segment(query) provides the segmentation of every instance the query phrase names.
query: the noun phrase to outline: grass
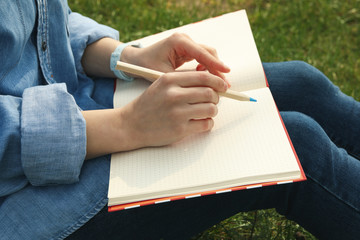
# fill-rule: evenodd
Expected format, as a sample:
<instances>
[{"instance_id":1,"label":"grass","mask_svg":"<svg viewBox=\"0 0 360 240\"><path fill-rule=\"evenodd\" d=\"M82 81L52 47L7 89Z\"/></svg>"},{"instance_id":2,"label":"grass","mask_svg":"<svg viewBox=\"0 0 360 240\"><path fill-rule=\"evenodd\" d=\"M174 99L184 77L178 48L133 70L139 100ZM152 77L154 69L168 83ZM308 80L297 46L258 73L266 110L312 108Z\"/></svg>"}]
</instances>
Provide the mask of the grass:
<instances>
[{"instance_id":1,"label":"grass","mask_svg":"<svg viewBox=\"0 0 360 240\"><path fill-rule=\"evenodd\" d=\"M180 0L176 1L152 0L69 0L69 4L72 9L120 31L120 37L123 42L143 37L147 35L239 9L246 9L262 61L268 62L294 60L303 60L313 65L325 73L342 91L360 101L360 0L320 0L316 1L304 0L287 0L271 1L249 0ZM195 237L194 239L302 239L302 235L307 239L316 239L298 225L277 214L274 210L263 210L247 213L241 213L220 223Z\"/></svg>"},{"instance_id":2,"label":"grass","mask_svg":"<svg viewBox=\"0 0 360 240\"><path fill-rule=\"evenodd\" d=\"M99 22L110 26L120 31L120 38L124 42L189 23L239 9L246 9L249 17L260 55L263 61L270 61L303 60L313 65L322 71L346 93L358 99L360 98L360 63L359 52L360 40L359 36L360 32L360 0L345 1L341 0L329 0L309 1L293 0L271 1L249 0L226 0L221 1L209 0L181 0L175 1L153 0L95 0L91 1L81 0L68 0L72 10L79 12L94 19Z\"/></svg>"}]
</instances>

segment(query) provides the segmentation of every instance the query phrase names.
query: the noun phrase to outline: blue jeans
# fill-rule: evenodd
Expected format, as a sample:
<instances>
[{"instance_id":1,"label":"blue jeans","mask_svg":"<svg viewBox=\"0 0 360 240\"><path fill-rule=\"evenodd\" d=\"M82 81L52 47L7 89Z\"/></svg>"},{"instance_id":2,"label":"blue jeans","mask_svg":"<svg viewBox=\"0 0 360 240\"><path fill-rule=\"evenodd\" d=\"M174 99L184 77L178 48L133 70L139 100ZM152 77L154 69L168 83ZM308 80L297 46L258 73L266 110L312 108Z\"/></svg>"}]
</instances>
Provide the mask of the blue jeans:
<instances>
[{"instance_id":1,"label":"blue jeans","mask_svg":"<svg viewBox=\"0 0 360 240\"><path fill-rule=\"evenodd\" d=\"M308 180L303 182L248 190L239 191L184 200L110 213L104 209L68 239L186 239L239 212L258 209L275 208L278 212L295 221L320 239L359 239L360 233L360 160L360 103L345 95L335 86L318 70L303 62L294 61L281 63L264 63L264 68L271 90L305 172Z\"/></svg>"}]
</instances>

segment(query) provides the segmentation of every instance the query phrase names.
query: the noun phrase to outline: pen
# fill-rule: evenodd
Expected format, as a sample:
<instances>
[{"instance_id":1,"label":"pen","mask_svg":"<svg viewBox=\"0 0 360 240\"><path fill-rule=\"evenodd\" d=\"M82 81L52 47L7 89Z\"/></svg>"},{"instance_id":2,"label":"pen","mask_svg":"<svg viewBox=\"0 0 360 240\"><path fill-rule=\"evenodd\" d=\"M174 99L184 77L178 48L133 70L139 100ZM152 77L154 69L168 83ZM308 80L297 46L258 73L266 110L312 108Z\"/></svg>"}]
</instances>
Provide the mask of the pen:
<instances>
[{"instance_id":1,"label":"pen","mask_svg":"<svg viewBox=\"0 0 360 240\"><path fill-rule=\"evenodd\" d=\"M117 61L117 65L115 68L118 70L138 76L139 76L143 77L152 81L154 81L160 77L164 73L154 70L127 63L119 61ZM249 101L256 102L257 100L246 95L246 94L228 89L226 92L218 92L219 95L222 96L241 101Z\"/></svg>"}]
</instances>

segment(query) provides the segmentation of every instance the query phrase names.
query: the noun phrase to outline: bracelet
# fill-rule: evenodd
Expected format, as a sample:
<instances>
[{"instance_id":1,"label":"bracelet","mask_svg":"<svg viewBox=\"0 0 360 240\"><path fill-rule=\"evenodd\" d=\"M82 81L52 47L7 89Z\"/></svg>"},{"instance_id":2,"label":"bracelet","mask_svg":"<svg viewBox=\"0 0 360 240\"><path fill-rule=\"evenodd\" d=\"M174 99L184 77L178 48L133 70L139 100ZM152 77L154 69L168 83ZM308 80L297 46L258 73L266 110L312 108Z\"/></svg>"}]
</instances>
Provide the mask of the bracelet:
<instances>
[{"instance_id":1,"label":"bracelet","mask_svg":"<svg viewBox=\"0 0 360 240\"><path fill-rule=\"evenodd\" d=\"M124 80L128 81L132 81L134 78L127 75L122 71L116 69L117 61L119 61L123 50L128 46L137 47L137 48L141 47L141 44L139 43L123 43L118 46L111 55L110 62L110 68L118 78Z\"/></svg>"}]
</instances>

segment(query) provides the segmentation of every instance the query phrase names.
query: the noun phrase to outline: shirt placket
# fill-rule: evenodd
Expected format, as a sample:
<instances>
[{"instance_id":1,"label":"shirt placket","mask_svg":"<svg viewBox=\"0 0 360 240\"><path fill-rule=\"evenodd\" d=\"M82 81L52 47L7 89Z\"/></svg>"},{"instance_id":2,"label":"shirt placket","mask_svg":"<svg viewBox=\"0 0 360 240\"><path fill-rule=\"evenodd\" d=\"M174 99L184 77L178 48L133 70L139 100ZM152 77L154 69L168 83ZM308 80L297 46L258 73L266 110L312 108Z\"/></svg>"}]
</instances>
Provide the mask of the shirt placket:
<instances>
[{"instance_id":1,"label":"shirt placket","mask_svg":"<svg viewBox=\"0 0 360 240\"><path fill-rule=\"evenodd\" d=\"M49 41L48 30L49 25L48 21L47 0L37 0L38 6L38 16L37 47L39 58L40 65L45 79L48 84L54 83L53 76L53 72L51 67L51 63L50 52L48 41Z\"/></svg>"}]
</instances>

